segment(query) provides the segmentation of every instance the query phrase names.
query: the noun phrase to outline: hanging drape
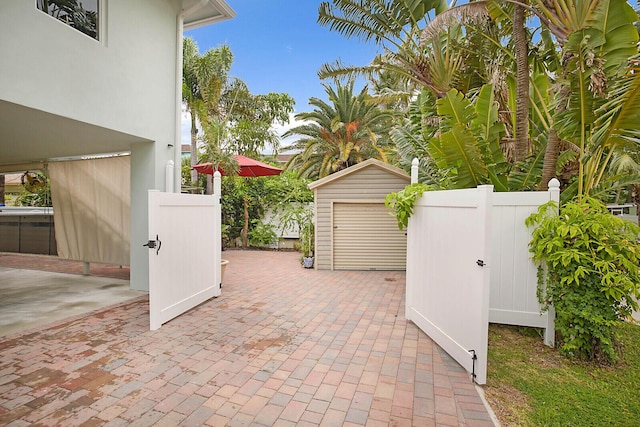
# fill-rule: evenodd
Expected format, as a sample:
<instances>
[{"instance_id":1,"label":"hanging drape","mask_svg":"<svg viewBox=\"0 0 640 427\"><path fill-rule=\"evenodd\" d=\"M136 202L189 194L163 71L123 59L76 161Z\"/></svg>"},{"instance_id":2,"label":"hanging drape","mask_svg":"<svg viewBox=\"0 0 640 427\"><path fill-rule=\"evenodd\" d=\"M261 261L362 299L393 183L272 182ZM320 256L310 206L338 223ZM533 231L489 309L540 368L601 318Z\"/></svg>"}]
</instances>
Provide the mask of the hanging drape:
<instances>
[{"instance_id":1,"label":"hanging drape","mask_svg":"<svg viewBox=\"0 0 640 427\"><path fill-rule=\"evenodd\" d=\"M51 187L58 257L65 259L125 265L130 265L130 156L48 163L48 169Z\"/></svg>"}]
</instances>

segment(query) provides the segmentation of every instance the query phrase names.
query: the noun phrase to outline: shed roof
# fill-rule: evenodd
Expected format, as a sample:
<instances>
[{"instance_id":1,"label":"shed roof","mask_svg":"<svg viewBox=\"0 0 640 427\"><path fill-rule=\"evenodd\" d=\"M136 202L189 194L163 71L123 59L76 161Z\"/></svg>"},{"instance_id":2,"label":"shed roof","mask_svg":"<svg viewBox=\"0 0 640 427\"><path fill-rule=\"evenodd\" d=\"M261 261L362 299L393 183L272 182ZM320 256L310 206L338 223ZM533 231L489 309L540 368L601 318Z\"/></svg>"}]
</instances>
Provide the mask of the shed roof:
<instances>
[{"instance_id":1,"label":"shed roof","mask_svg":"<svg viewBox=\"0 0 640 427\"><path fill-rule=\"evenodd\" d=\"M376 159L372 158L352 166L311 183L307 186L312 190L349 175L369 167L375 167L394 175L404 178L408 181L410 181L410 176L403 170Z\"/></svg>"}]
</instances>

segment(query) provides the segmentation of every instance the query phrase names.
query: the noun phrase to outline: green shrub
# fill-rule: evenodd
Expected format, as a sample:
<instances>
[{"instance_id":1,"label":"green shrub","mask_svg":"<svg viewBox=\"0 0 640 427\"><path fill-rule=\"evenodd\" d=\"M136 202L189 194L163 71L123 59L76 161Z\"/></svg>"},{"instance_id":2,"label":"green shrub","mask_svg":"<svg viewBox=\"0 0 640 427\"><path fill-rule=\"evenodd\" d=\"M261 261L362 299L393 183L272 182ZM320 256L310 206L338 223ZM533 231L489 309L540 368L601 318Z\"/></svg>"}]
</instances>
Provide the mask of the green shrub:
<instances>
[{"instance_id":1,"label":"green shrub","mask_svg":"<svg viewBox=\"0 0 640 427\"><path fill-rule=\"evenodd\" d=\"M556 215L557 205L551 202L542 206L526 220L527 226L535 226L530 244L533 259L540 264L539 271L538 298L546 310L552 304L556 312L556 330L559 335L559 349L566 356L590 360L613 362L616 358L616 338L613 326L631 315L632 310L638 309L640 248L636 240L640 229L634 224L610 214L602 203L594 199L586 197L579 201L570 202L562 207L560 214Z\"/></svg>"},{"instance_id":2,"label":"green shrub","mask_svg":"<svg viewBox=\"0 0 640 427\"><path fill-rule=\"evenodd\" d=\"M275 245L278 241L278 237L276 233L273 225L264 223L260 220L252 220L253 228L248 232L249 236L249 242L251 246L261 247Z\"/></svg>"}]
</instances>

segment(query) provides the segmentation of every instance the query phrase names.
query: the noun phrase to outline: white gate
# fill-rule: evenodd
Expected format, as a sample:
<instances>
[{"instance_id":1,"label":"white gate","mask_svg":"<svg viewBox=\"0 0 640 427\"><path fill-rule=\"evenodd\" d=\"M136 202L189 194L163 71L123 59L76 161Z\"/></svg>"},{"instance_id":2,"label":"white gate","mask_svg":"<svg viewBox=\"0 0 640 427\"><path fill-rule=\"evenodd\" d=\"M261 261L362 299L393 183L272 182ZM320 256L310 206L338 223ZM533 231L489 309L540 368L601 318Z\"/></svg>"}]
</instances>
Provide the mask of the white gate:
<instances>
[{"instance_id":1,"label":"white gate","mask_svg":"<svg viewBox=\"0 0 640 427\"><path fill-rule=\"evenodd\" d=\"M492 186L481 186L473 189L427 192L416 202L408 227L406 317L418 326L469 372L475 372L475 382L483 385L486 381L487 348L488 334L490 243Z\"/></svg>"},{"instance_id":2,"label":"white gate","mask_svg":"<svg viewBox=\"0 0 640 427\"><path fill-rule=\"evenodd\" d=\"M220 206L219 190L213 196L187 194L167 193L151 190L149 194L149 276L150 326L152 330L158 329L161 325L209 299L221 294L221 261Z\"/></svg>"}]
</instances>

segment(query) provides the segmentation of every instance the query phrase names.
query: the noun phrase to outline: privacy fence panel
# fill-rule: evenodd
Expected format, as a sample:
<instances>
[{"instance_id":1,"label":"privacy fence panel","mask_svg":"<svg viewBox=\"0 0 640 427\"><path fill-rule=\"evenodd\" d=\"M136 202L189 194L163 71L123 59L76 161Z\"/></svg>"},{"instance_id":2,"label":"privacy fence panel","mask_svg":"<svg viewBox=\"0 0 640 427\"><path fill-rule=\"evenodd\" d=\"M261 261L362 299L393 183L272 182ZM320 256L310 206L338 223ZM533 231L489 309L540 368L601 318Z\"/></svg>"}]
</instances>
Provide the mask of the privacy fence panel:
<instances>
[{"instance_id":1,"label":"privacy fence panel","mask_svg":"<svg viewBox=\"0 0 640 427\"><path fill-rule=\"evenodd\" d=\"M537 267L531 259L528 245L531 239L533 230L525 226L525 221L528 216L538 210L539 206L552 200L559 202L559 188L551 182L549 192L499 192L493 194L491 246L491 277L489 322L496 323L545 328L545 344L554 345L554 311L542 313L537 297Z\"/></svg>"}]
</instances>

